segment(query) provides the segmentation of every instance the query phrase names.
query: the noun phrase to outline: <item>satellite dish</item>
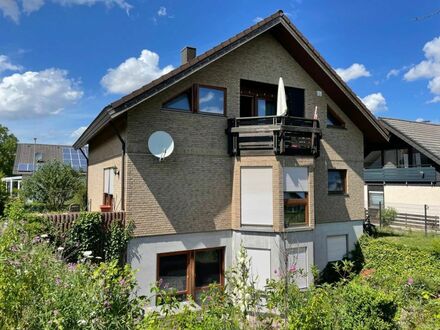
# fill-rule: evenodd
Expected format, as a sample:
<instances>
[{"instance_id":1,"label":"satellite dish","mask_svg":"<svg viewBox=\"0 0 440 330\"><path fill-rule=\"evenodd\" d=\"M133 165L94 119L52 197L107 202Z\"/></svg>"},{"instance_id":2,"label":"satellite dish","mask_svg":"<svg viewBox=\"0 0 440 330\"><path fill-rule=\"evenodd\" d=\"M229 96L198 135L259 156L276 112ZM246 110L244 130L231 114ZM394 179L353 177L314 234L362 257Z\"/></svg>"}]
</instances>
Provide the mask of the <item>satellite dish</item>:
<instances>
[{"instance_id":1,"label":"satellite dish","mask_svg":"<svg viewBox=\"0 0 440 330\"><path fill-rule=\"evenodd\" d=\"M161 160L171 155L174 149L174 142L170 134L164 131L156 131L149 137L148 144L148 148L151 154Z\"/></svg>"}]
</instances>

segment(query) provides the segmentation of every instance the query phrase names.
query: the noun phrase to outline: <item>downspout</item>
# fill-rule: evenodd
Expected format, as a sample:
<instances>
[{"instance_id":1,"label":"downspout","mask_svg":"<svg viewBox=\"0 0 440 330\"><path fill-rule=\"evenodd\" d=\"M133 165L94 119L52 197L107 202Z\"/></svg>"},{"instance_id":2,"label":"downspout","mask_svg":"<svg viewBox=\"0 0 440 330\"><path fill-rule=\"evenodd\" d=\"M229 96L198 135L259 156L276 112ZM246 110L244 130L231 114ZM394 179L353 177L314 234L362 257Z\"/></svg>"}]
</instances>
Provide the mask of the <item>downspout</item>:
<instances>
[{"instance_id":1,"label":"downspout","mask_svg":"<svg viewBox=\"0 0 440 330\"><path fill-rule=\"evenodd\" d=\"M88 157L82 149L83 148L79 148L80 151L84 157L85 157L87 166L86 179L86 185L87 199L87 203L86 208L87 206L87 211L90 211L90 205L88 204L91 204L89 199L88 190L88 180L89 170L88 172L89 166L89 159Z\"/></svg>"},{"instance_id":2,"label":"downspout","mask_svg":"<svg viewBox=\"0 0 440 330\"><path fill-rule=\"evenodd\" d=\"M125 161L126 147L126 143L122 137L121 136L118 130L112 121L109 122L111 126L121 143L122 151L122 158L121 179L121 210L125 212Z\"/></svg>"}]
</instances>

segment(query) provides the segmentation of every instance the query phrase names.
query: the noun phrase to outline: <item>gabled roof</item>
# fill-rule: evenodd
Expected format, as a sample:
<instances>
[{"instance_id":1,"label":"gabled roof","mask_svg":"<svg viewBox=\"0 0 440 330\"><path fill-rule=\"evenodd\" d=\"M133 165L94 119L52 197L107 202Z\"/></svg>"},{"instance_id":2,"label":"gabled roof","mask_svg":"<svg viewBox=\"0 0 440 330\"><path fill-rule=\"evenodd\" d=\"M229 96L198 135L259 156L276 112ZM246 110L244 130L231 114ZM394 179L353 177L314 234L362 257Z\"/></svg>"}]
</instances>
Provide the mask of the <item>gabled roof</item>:
<instances>
[{"instance_id":1,"label":"gabled roof","mask_svg":"<svg viewBox=\"0 0 440 330\"><path fill-rule=\"evenodd\" d=\"M387 118L380 118L380 120L388 130L406 143L422 153L440 166L440 125L424 122L418 122L399 119Z\"/></svg>"},{"instance_id":2,"label":"gabled roof","mask_svg":"<svg viewBox=\"0 0 440 330\"><path fill-rule=\"evenodd\" d=\"M70 165L76 169L80 167L84 170L88 170L83 162L84 160L82 154L75 150L69 145L36 144L30 143L18 143L15 158L13 169L13 175L22 175L31 174L36 170L34 167L34 155L38 155L35 161L36 167L41 164L56 160ZM64 150L66 150L66 156L62 155ZM87 147L83 151L87 154ZM69 154L67 157L67 151Z\"/></svg>"},{"instance_id":3,"label":"gabled roof","mask_svg":"<svg viewBox=\"0 0 440 330\"><path fill-rule=\"evenodd\" d=\"M105 107L75 143L74 147L79 148L85 145L108 124L137 105L222 57L256 37L266 32L272 33L303 68L339 106L364 133L369 140L378 143L388 140L388 133L354 93L321 56L291 22L282 11L278 11L260 22L243 31L190 61Z\"/></svg>"}]
</instances>

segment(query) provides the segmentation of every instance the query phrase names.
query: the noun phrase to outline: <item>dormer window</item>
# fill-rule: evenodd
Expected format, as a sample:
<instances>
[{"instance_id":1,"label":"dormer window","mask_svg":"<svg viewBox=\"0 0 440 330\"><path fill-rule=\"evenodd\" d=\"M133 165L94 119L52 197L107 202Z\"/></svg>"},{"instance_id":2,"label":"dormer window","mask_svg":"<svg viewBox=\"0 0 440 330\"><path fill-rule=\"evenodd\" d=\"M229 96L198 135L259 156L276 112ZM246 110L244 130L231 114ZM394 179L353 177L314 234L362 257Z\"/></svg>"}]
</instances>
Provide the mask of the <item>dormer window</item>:
<instances>
[{"instance_id":1,"label":"dormer window","mask_svg":"<svg viewBox=\"0 0 440 330\"><path fill-rule=\"evenodd\" d=\"M336 128L345 128L345 124L343 120L336 114L334 110L333 110L329 107L327 107L327 119L326 124L327 122L327 127Z\"/></svg>"},{"instance_id":2,"label":"dormer window","mask_svg":"<svg viewBox=\"0 0 440 330\"><path fill-rule=\"evenodd\" d=\"M191 87L184 91L163 104L161 108L165 109L183 111L197 113L221 115L225 115L226 99L226 89L221 87L198 85L194 85Z\"/></svg>"}]
</instances>

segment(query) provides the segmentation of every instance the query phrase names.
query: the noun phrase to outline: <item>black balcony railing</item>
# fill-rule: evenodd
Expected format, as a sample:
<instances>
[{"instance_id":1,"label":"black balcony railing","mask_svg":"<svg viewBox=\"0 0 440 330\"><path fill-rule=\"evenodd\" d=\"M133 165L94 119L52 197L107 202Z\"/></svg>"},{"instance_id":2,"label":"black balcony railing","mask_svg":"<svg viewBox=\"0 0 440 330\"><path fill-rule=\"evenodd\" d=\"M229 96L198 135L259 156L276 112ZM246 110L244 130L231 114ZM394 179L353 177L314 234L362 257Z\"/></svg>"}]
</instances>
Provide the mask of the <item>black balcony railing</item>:
<instances>
[{"instance_id":1,"label":"black balcony railing","mask_svg":"<svg viewBox=\"0 0 440 330\"><path fill-rule=\"evenodd\" d=\"M411 167L407 168L386 168L364 169L364 182L399 182L403 183L412 182L429 183L437 181L436 171L434 167Z\"/></svg>"},{"instance_id":2,"label":"black balcony railing","mask_svg":"<svg viewBox=\"0 0 440 330\"><path fill-rule=\"evenodd\" d=\"M252 154L256 155L260 154L307 155L319 156L319 141L321 137L321 133L318 120L286 116L265 116L263 117L241 117L229 119L227 133L229 137L229 151L230 155L235 156L242 154Z\"/></svg>"}]
</instances>

